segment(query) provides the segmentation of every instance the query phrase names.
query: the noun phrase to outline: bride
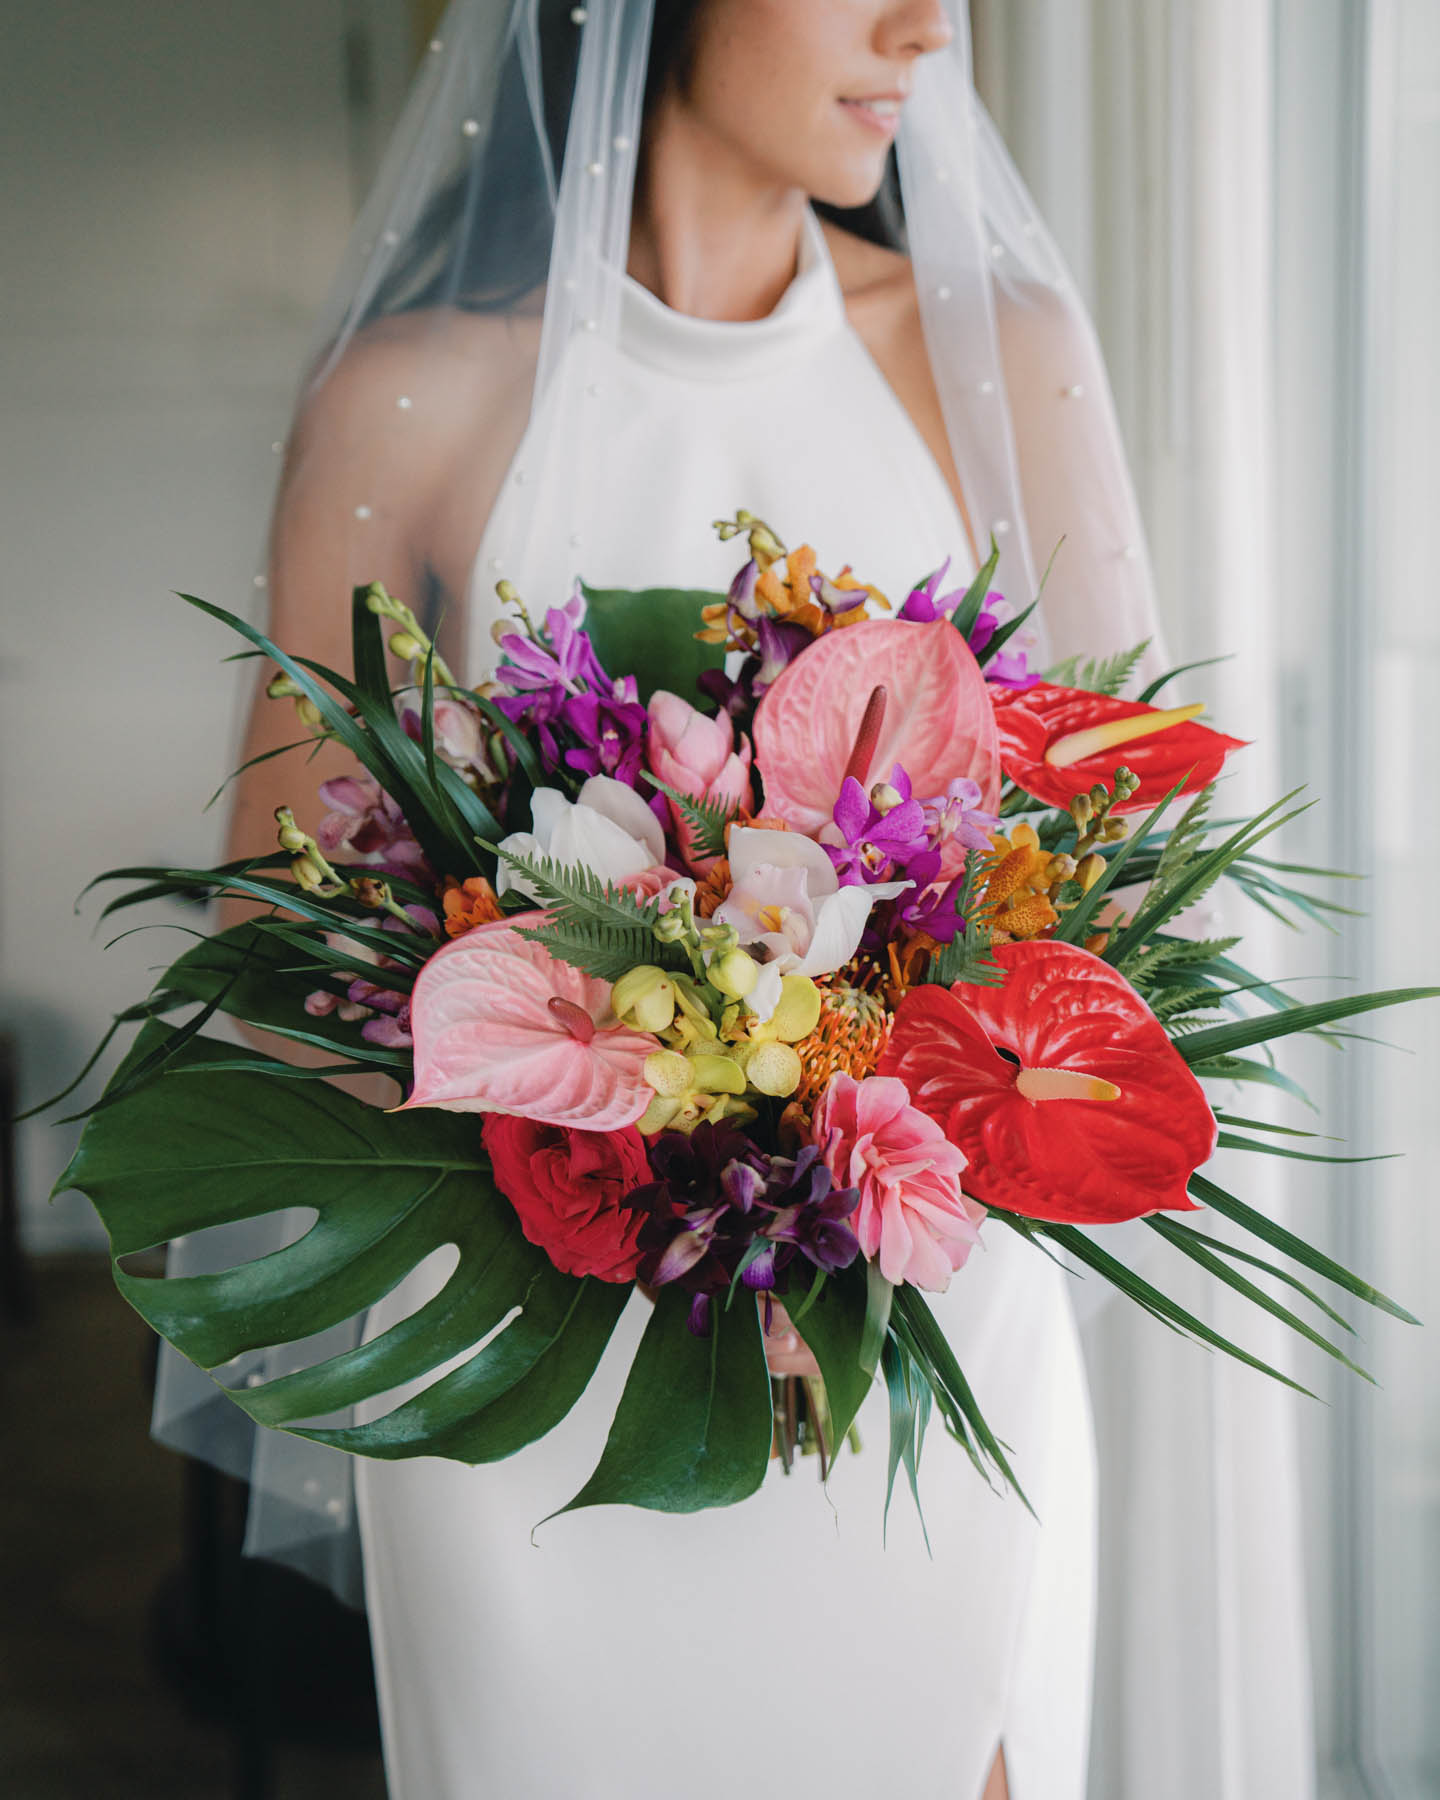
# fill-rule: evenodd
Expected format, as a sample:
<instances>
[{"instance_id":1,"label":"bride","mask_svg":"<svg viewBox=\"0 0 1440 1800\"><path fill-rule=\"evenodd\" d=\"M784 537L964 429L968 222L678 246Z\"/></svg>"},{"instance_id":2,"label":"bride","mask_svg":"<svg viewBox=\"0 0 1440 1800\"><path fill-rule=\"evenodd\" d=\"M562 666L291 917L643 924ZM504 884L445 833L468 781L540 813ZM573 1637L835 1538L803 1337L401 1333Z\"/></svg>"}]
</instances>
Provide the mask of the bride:
<instances>
[{"instance_id":1,"label":"bride","mask_svg":"<svg viewBox=\"0 0 1440 1800\"><path fill-rule=\"evenodd\" d=\"M1034 561L1067 539L1044 600L1049 652L1105 653L1154 635L1147 563L1102 367L1061 263L974 97L960 0L497 0L459 0L441 29L356 244L289 446L271 543L271 634L327 665L347 666L350 585L376 578L442 627L451 661L484 679L502 577L538 607L563 601L579 572L595 586L724 588L737 560L709 523L743 505L895 596L943 562L963 582L995 538L1013 602L1033 597ZM936 1310L1039 1515L988 1491L957 1446L933 1430L920 1476L925 1525L896 1498L884 1543L885 1396L873 1393L826 1489L801 1465L738 1508L683 1518L601 1508L533 1527L576 1489L598 1456L647 1307L636 1295L586 1398L561 1427L517 1460L474 1469L435 1459L359 1463L354 1476L392 1800L642 1800L761 1791L1076 1800L1085 1792L1095 1585L1095 1468L1088 1399L1065 1273L1010 1234L992 1233ZM278 803L298 804L296 766L261 760L240 783L230 854L268 850ZM369 1314L372 1337L435 1293L449 1269L426 1263ZM258 703L244 754L258 758L293 734L281 708ZM777 1372L805 1368L805 1353L781 1321L768 1347ZM325 752L302 775L303 786L345 771Z\"/></svg>"}]
</instances>

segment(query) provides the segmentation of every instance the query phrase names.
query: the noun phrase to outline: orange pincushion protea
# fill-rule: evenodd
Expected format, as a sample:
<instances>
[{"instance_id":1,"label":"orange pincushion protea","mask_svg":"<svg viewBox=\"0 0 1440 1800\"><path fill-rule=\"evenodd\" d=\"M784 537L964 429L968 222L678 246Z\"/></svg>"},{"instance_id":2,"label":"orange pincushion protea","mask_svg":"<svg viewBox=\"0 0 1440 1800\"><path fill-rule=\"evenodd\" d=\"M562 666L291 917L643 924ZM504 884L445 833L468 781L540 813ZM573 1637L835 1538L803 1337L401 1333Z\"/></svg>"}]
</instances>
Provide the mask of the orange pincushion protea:
<instances>
[{"instance_id":1,"label":"orange pincushion protea","mask_svg":"<svg viewBox=\"0 0 1440 1800\"><path fill-rule=\"evenodd\" d=\"M496 922L504 916L497 895L485 877L471 877L461 882L447 875L442 884L442 899L445 932L453 939L483 924Z\"/></svg>"},{"instance_id":2,"label":"orange pincushion protea","mask_svg":"<svg viewBox=\"0 0 1440 1800\"><path fill-rule=\"evenodd\" d=\"M815 982L821 993L821 1015L815 1030L795 1046L803 1072L794 1098L804 1105L813 1104L824 1092L834 1075L845 1073L859 1081L873 1072L888 1042L893 1016L884 999L867 989L851 985L837 976Z\"/></svg>"}]
</instances>

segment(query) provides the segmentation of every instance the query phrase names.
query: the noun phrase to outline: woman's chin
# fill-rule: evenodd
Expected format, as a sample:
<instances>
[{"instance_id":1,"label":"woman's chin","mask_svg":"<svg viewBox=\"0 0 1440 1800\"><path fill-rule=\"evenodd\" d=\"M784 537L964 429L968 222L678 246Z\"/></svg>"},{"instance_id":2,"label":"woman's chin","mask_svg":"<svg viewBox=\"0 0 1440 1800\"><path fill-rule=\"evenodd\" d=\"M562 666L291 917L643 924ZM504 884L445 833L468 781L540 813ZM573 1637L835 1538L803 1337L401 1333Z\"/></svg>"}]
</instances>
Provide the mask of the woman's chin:
<instances>
[{"instance_id":1,"label":"woman's chin","mask_svg":"<svg viewBox=\"0 0 1440 1800\"><path fill-rule=\"evenodd\" d=\"M850 210L866 207L875 200L883 184L887 166L886 157L847 158L843 163L838 160L825 170L822 178L809 188L810 198L837 209Z\"/></svg>"}]
</instances>

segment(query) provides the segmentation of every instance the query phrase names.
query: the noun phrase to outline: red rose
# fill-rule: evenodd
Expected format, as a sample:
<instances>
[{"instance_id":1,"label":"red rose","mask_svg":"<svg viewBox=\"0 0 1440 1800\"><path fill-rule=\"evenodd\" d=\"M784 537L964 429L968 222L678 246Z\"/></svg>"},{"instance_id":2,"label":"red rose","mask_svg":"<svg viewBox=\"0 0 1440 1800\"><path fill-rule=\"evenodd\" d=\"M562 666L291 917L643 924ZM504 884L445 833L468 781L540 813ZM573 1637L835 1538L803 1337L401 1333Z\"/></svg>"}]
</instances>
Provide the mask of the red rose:
<instances>
[{"instance_id":1,"label":"red rose","mask_svg":"<svg viewBox=\"0 0 1440 1800\"><path fill-rule=\"evenodd\" d=\"M653 1180L641 1134L632 1127L609 1132L572 1130L515 1116L493 1113L485 1115L482 1132L499 1188L516 1209L525 1237L544 1252L560 1271L620 1283L634 1280L639 1256L637 1240L646 1215L620 1205L627 1193Z\"/></svg>"}]
</instances>

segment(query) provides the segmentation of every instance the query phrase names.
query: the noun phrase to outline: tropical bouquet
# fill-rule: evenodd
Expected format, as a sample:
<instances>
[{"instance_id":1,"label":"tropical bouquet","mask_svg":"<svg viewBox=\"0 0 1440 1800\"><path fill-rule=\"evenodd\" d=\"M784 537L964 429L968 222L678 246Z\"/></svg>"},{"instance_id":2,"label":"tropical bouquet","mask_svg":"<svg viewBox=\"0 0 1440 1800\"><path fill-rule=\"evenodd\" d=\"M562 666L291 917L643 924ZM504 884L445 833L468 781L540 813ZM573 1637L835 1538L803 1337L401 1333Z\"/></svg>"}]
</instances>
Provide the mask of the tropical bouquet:
<instances>
[{"instance_id":1,"label":"tropical bouquet","mask_svg":"<svg viewBox=\"0 0 1440 1800\"><path fill-rule=\"evenodd\" d=\"M1217 1147L1295 1156L1294 1133L1219 1105L1202 1083L1293 1088L1264 1046L1424 992L1409 989L1302 1004L1237 960L1238 940L1188 935L1181 918L1223 875L1268 909L1319 919L1329 904L1256 848L1295 814L1294 795L1239 823L1211 824L1213 783L1239 742L1156 699L1168 678L1121 698L1141 653L1035 674L1025 620L992 591L996 551L962 591L939 569L896 605L846 568L833 578L745 512L717 527L747 552L728 594L584 589L535 617L507 583L493 678L474 690L458 681L410 609L375 584L355 591L351 675L287 653L242 619L195 599L278 668L269 693L295 702L305 744L345 746L356 772L324 782L313 830L281 808L275 853L209 870L130 868L107 914L161 897L248 899L254 915L192 945L120 1020L142 1028L88 1119L62 1185L86 1192L109 1230L120 1292L256 1421L374 1457L438 1454L476 1465L516 1453L558 1424L586 1388L637 1283L654 1300L600 1462L570 1507L613 1501L680 1512L735 1502L758 1489L773 1453L836 1455L878 1373L890 1398L889 1480L914 1469L933 1412L989 1480L1020 1486L925 1297L948 1287L985 1231L1010 1231L1115 1286L1167 1325L1292 1384L1107 1249L1103 1227L1131 1219L1353 1369L1329 1328L1352 1329L1307 1276L1406 1319L1403 1309L1203 1172ZM252 1385L226 1380L239 1359L355 1319L447 1244L459 1262L436 1295L369 1343ZM222 1272L156 1281L125 1269L126 1257L182 1235L300 1205L316 1215L298 1242ZM772 1382L763 1337L781 1307L821 1377ZM204 1035L217 1012L304 1049L298 1062ZM325 1422L400 1386L430 1383L370 1423ZM380 1073L395 1088L372 1105L328 1077ZM1253 1279L1265 1271L1318 1311L1324 1329Z\"/></svg>"}]
</instances>

